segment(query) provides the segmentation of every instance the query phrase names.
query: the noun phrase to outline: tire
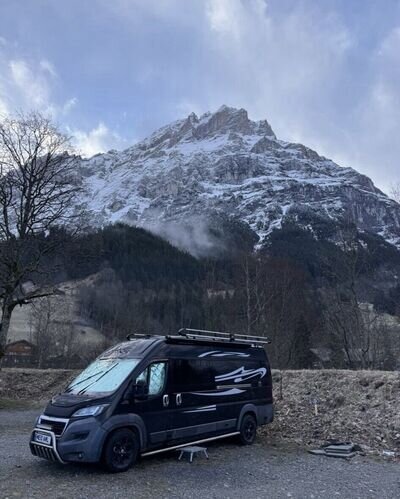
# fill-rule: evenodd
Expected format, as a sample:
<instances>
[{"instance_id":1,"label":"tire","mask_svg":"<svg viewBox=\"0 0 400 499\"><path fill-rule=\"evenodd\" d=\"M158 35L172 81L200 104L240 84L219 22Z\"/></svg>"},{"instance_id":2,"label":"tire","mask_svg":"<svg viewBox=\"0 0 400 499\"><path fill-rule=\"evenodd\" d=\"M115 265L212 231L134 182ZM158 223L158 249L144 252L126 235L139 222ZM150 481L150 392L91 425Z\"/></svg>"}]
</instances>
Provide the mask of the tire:
<instances>
[{"instance_id":1,"label":"tire","mask_svg":"<svg viewBox=\"0 0 400 499\"><path fill-rule=\"evenodd\" d=\"M257 423L255 417L251 414L245 414L243 418L241 423L240 430L239 440L242 445L249 445L253 444L256 438L257 428Z\"/></svg>"},{"instance_id":2,"label":"tire","mask_svg":"<svg viewBox=\"0 0 400 499\"><path fill-rule=\"evenodd\" d=\"M123 428L115 431L109 436L103 448L102 465L108 471L112 473L124 472L134 465L137 460L139 453L139 443L137 435L131 430L127 428Z\"/></svg>"}]
</instances>

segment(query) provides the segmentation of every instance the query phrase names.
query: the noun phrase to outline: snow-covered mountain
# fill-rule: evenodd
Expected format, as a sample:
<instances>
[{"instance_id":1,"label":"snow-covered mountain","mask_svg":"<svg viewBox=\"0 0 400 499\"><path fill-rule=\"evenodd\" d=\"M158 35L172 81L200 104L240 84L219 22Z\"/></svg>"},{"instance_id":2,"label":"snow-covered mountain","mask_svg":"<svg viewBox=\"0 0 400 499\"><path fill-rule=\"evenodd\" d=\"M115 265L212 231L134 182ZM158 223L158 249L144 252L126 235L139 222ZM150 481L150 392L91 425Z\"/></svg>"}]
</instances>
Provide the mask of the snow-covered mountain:
<instances>
[{"instance_id":1,"label":"snow-covered mountain","mask_svg":"<svg viewBox=\"0 0 400 499\"><path fill-rule=\"evenodd\" d=\"M287 219L322 217L334 221L344 218L354 220L360 230L376 233L400 247L400 206L375 187L370 179L350 168L343 168L301 144L289 143L278 139L267 121L251 122L245 110L223 106L214 113L207 113L199 117L194 114L163 127L144 140L121 152L113 151L80 160L79 171L86 193L84 201L89 211L92 225L99 226L120 221L149 228L171 239L179 245L189 247L194 243L202 250L211 244L207 231L209 222L218 214L244 221L257 234L261 242Z\"/></svg>"}]
</instances>

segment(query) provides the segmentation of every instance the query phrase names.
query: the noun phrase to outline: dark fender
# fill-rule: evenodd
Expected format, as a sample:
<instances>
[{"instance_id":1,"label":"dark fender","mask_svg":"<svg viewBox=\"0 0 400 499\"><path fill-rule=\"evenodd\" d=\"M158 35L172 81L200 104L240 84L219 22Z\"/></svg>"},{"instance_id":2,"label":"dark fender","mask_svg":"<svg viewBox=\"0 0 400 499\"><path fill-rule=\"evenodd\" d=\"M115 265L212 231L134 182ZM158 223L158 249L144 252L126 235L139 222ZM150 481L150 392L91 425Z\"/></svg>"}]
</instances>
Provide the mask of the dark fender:
<instances>
[{"instance_id":1,"label":"dark fender","mask_svg":"<svg viewBox=\"0 0 400 499\"><path fill-rule=\"evenodd\" d=\"M270 423L273 421L274 416L272 403L263 405L256 406L256 405L250 403L243 406L240 413L238 421L237 429L240 430L241 425L243 416L247 413L253 413L256 418L258 427L259 426Z\"/></svg>"},{"instance_id":2,"label":"dark fender","mask_svg":"<svg viewBox=\"0 0 400 499\"><path fill-rule=\"evenodd\" d=\"M119 415L115 415L110 418L104 423L102 427L106 432L105 438L113 431L118 428L133 427L138 431L140 442L140 447L141 451L145 450L147 446L147 435L146 428L144 422L142 418L136 414L121 414ZM103 440L101 447L103 447L104 442Z\"/></svg>"},{"instance_id":3,"label":"dark fender","mask_svg":"<svg viewBox=\"0 0 400 499\"><path fill-rule=\"evenodd\" d=\"M238 419L237 430L240 431L241 424L243 418L246 413L253 413L257 421L257 424L259 424L258 417L258 412L257 408L258 407L253 404L249 403L250 404L245 404L242 408Z\"/></svg>"}]
</instances>

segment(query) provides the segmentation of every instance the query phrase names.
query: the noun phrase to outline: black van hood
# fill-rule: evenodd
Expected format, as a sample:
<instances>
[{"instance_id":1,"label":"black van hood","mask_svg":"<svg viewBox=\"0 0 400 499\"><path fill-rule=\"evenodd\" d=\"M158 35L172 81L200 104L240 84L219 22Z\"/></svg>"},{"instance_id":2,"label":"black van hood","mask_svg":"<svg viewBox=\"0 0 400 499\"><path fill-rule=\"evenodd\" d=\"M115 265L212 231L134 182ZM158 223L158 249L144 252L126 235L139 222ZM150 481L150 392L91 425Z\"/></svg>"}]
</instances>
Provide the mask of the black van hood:
<instances>
[{"instance_id":1,"label":"black van hood","mask_svg":"<svg viewBox=\"0 0 400 499\"><path fill-rule=\"evenodd\" d=\"M61 393L54 396L49 402L46 407L44 413L49 416L62 417L70 417L74 412L83 407L109 402L109 398L101 394L85 394L79 395L68 393Z\"/></svg>"}]
</instances>

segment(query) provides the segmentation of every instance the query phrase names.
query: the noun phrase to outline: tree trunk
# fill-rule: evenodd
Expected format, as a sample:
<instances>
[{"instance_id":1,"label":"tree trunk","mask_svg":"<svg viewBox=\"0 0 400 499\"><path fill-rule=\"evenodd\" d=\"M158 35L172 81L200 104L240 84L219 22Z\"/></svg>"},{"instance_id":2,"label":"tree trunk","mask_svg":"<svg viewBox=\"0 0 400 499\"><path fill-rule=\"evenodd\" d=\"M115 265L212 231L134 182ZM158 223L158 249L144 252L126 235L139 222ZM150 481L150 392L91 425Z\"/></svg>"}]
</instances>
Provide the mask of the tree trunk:
<instances>
[{"instance_id":1,"label":"tree trunk","mask_svg":"<svg viewBox=\"0 0 400 499\"><path fill-rule=\"evenodd\" d=\"M1 310L0 333L0 364L2 358L5 354L5 349L6 349L8 333L10 325L12 312L14 308L14 305L9 303L9 300L5 299L4 300Z\"/></svg>"}]
</instances>

